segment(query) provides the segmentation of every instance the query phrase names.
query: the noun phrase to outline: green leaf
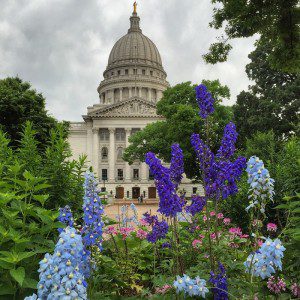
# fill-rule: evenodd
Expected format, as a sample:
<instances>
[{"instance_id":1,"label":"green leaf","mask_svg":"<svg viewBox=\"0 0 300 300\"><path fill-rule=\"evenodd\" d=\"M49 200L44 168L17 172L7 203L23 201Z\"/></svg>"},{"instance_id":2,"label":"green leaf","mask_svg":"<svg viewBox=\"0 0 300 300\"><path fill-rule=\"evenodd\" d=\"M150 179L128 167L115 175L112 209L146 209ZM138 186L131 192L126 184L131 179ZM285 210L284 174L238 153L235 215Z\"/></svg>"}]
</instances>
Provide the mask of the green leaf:
<instances>
[{"instance_id":1,"label":"green leaf","mask_svg":"<svg viewBox=\"0 0 300 300\"><path fill-rule=\"evenodd\" d=\"M11 286L3 285L1 285L0 288L0 295L13 295L15 292L15 288Z\"/></svg>"},{"instance_id":2,"label":"green leaf","mask_svg":"<svg viewBox=\"0 0 300 300\"><path fill-rule=\"evenodd\" d=\"M44 204L49 197L48 193L47 195L34 195L33 198L34 199L41 203L42 206L44 206Z\"/></svg>"},{"instance_id":3,"label":"green leaf","mask_svg":"<svg viewBox=\"0 0 300 300\"><path fill-rule=\"evenodd\" d=\"M38 281L34 280L36 279L29 278L25 278L23 283L22 287L25 288L37 289Z\"/></svg>"},{"instance_id":4,"label":"green leaf","mask_svg":"<svg viewBox=\"0 0 300 300\"><path fill-rule=\"evenodd\" d=\"M30 172L26 170L25 172L24 170L23 176L26 180L33 181L35 180L35 178Z\"/></svg>"},{"instance_id":5,"label":"green leaf","mask_svg":"<svg viewBox=\"0 0 300 300\"><path fill-rule=\"evenodd\" d=\"M16 281L18 282L21 287L25 278L25 269L22 267L17 268L19 269L14 269L10 270L10 274L15 280Z\"/></svg>"},{"instance_id":6,"label":"green leaf","mask_svg":"<svg viewBox=\"0 0 300 300\"><path fill-rule=\"evenodd\" d=\"M51 187L51 185L43 183L43 184L36 185L33 190L36 192L42 190L43 189L47 189L45 188Z\"/></svg>"}]
</instances>

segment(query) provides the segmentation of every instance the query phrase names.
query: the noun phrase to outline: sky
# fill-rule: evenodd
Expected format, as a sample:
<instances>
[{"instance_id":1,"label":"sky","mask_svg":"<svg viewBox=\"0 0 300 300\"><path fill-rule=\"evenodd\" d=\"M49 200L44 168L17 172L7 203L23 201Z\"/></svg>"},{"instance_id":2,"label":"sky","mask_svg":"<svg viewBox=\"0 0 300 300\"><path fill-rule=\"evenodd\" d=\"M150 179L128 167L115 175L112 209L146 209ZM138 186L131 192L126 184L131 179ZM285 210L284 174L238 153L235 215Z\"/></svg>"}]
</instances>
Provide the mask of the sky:
<instances>
[{"instance_id":1,"label":"sky","mask_svg":"<svg viewBox=\"0 0 300 300\"><path fill-rule=\"evenodd\" d=\"M50 114L60 120L77 121L82 121L81 115L86 114L86 107L99 102L97 88L103 77L103 72L106 67L109 54L115 42L126 33L129 27L129 18L132 12L132 0L0 0L0 79L10 76L18 76L24 80L30 82L35 89L43 94L46 99L46 107ZM138 13L141 18L141 26L143 33L151 39L157 46L162 57L163 65L168 75L168 80L171 85L187 81L195 83L200 83L202 79L218 79L229 87L231 92L231 98L223 103L229 105L234 104L237 94L246 89L250 83L245 72L245 65L249 62L248 55L254 48L255 38L237 39L232 42L233 48L227 62L214 65L206 65L201 56L206 53L210 44L223 33L209 27L209 23L212 19L213 7L210 0L138 0Z\"/></svg>"}]
</instances>

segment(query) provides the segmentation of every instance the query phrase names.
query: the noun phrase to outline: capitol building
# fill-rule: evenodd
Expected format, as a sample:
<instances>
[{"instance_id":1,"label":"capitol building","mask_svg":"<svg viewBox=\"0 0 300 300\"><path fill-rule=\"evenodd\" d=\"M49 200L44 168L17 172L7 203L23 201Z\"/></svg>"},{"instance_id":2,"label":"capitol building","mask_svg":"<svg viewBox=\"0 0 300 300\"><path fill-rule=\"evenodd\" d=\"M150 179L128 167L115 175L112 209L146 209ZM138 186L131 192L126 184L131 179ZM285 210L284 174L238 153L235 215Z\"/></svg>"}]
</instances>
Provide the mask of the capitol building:
<instances>
[{"instance_id":1,"label":"capitol building","mask_svg":"<svg viewBox=\"0 0 300 300\"><path fill-rule=\"evenodd\" d=\"M99 103L87 108L87 112L83 117L83 122L73 122L70 126L69 141L74 158L77 159L82 154L86 154L90 165L99 179L99 188L118 199L134 199L141 195L149 200L157 198L155 184L147 166L144 162L136 161L130 165L122 159L124 150L128 145L128 139L131 135L144 128L147 124L165 119L156 113L156 103L162 98L163 92L169 85L160 54L155 44L143 34L140 25L140 19L137 13L135 4L133 13L130 19L130 27L127 34L120 38L113 47L110 53L107 66L97 90L99 95ZM191 185L190 181L184 178L180 188L186 190L188 196L196 192L196 188Z\"/></svg>"}]
</instances>

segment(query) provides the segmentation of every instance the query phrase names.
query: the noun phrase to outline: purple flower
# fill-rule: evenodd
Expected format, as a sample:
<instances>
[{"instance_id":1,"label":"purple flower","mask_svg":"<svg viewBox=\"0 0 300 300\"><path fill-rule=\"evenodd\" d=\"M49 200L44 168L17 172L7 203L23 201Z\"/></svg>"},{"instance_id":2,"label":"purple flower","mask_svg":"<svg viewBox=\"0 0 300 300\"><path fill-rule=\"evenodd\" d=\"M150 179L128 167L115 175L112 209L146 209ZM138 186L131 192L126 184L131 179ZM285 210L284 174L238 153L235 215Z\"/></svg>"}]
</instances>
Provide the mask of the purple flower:
<instances>
[{"instance_id":1,"label":"purple flower","mask_svg":"<svg viewBox=\"0 0 300 300\"><path fill-rule=\"evenodd\" d=\"M65 224L67 228L67 226L73 227L74 222L71 210L69 206L68 205L63 208L60 208L59 210L59 214L58 221ZM64 229L62 228L58 228L59 233L61 233Z\"/></svg>"},{"instance_id":2,"label":"purple flower","mask_svg":"<svg viewBox=\"0 0 300 300\"><path fill-rule=\"evenodd\" d=\"M184 172L184 167L183 154L182 150L179 146L179 144L173 144L171 147L171 159L170 172L171 180L175 183L176 187L180 184L181 181L183 176L182 175Z\"/></svg>"},{"instance_id":3,"label":"purple flower","mask_svg":"<svg viewBox=\"0 0 300 300\"><path fill-rule=\"evenodd\" d=\"M149 166L150 170L154 177L157 189L158 194L160 199L158 211L163 214L167 216L176 216L177 213L182 211L182 206L183 208L184 203L176 193L176 184L173 183L170 170L162 165L161 161L156 157L154 153L148 151L145 161Z\"/></svg>"},{"instance_id":4,"label":"purple flower","mask_svg":"<svg viewBox=\"0 0 300 300\"><path fill-rule=\"evenodd\" d=\"M232 122L231 122L227 124L224 130L224 134L221 143L221 145L217 153L217 157L225 159L228 159L234 154L235 150L235 142L236 144L238 133L237 135L235 124Z\"/></svg>"},{"instance_id":5,"label":"purple flower","mask_svg":"<svg viewBox=\"0 0 300 300\"><path fill-rule=\"evenodd\" d=\"M214 112L214 110L213 103L214 105L214 100L211 94L207 91L207 87L205 85L201 84L195 88L196 94L196 100L200 109L199 114L201 118L206 119L208 116Z\"/></svg>"},{"instance_id":6,"label":"purple flower","mask_svg":"<svg viewBox=\"0 0 300 300\"><path fill-rule=\"evenodd\" d=\"M152 229L152 231L147 234L147 240L152 243L155 243L157 240L165 238L166 235L168 231L168 225L166 221L160 221L162 222L156 221L153 226Z\"/></svg>"},{"instance_id":7,"label":"purple flower","mask_svg":"<svg viewBox=\"0 0 300 300\"><path fill-rule=\"evenodd\" d=\"M158 223L158 217L156 215L152 215L152 216L147 212L143 214L143 220L150 225L152 225L156 223L157 221Z\"/></svg>"},{"instance_id":8,"label":"purple flower","mask_svg":"<svg viewBox=\"0 0 300 300\"><path fill-rule=\"evenodd\" d=\"M197 213L201 212L206 204L206 199L203 197L196 195L198 196L193 195L191 201L192 199L192 202L190 206L186 206L186 212L189 213L193 216Z\"/></svg>"},{"instance_id":9,"label":"purple flower","mask_svg":"<svg viewBox=\"0 0 300 300\"><path fill-rule=\"evenodd\" d=\"M168 242L166 242L162 244L162 248L171 248L171 244Z\"/></svg>"},{"instance_id":10,"label":"purple flower","mask_svg":"<svg viewBox=\"0 0 300 300\"><path fill-rule=\"evenodd\" d=\"M219 267L219 273L217 274L211 271L210 273L210 277L209 282L211 282L213 284L214 288L212 288L212 291L214 295L214 299L217 300L227 300L228 298L228 294L227 289L228 291L227 282L226 271L223 265L220 262L218 263Z\"/></svg>"}]
</instances>

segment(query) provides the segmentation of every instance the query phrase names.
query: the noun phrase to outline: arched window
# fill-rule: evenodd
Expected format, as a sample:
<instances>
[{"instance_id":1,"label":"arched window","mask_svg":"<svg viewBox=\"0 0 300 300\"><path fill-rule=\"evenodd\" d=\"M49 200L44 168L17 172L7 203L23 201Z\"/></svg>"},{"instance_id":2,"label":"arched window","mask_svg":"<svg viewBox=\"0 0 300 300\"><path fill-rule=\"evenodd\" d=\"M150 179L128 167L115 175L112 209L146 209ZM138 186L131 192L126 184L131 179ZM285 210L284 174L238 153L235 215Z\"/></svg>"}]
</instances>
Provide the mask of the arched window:
<instances>
[{"instance_id":1,"label":"arched window","mask_svg":"<svg viewBox=\"0 0 300 300\"><path fill-rule=\"evenodd\" d=\"M123 147L122 149L121 147L117 149L117 158L118 160L122 160L124 150L123 152Z\"/></svg>"},{"instance_id":2,"label":"arched window","mask_svg":"<svg viewBox=\"0 0 300 300\"><path fill-rule=\"evenodd\" d=\"M108 158L108 148L107 147L103 147L101 150L101 156L102 160L107 160Z\"/></svg>"}]
</instances>

